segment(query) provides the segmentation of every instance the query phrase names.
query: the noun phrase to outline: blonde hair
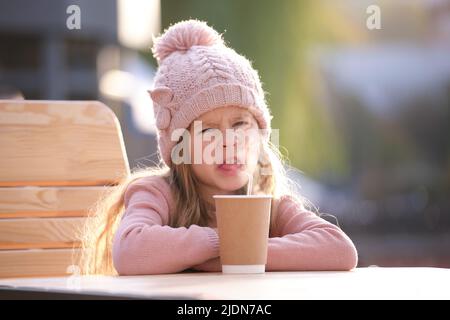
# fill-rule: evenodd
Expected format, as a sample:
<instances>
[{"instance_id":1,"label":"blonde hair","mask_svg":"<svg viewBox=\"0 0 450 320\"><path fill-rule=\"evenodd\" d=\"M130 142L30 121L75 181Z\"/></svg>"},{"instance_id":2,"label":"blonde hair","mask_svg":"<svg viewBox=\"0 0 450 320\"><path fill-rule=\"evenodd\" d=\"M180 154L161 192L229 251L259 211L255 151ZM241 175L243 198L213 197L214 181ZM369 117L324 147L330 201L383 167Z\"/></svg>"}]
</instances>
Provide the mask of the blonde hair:
<instances>
[{"instance_id":1,"label":"blonde hair","mask_svg":"<svg viewBox=\"0 0 450 320\"><path fill-rule=\"evenodd\" d=\"M170 214L169 225L175 227L188 226L194 224L206 227L212 218L208 212L205 202L201 200L198 190L198 183L190 164L174 165L170 167L161 164L155 167L139 168L119 181L118 185L107 189L89 211L88 218L80 235L81 245L81 253L75 258L83 274L106 274L111 275L116 274L112 260L112 248L113 238L125 209L124 204L124 195L129 185L141 178L151 176L160 176L167 180L171 188L176 209ZM272 195L274 200L284 195L290 195L296 198L302 205L307 201L295 192L295 183L289 179L283 165L283 158L277 147L273 145L270 141L262 142L260 158L254 177L252 194L265 194ZM273 228L276 218L275 214L271 214L271 228ZM245 194L246 186L236 191L236 194Z\"/></svg>"}]
</instances>

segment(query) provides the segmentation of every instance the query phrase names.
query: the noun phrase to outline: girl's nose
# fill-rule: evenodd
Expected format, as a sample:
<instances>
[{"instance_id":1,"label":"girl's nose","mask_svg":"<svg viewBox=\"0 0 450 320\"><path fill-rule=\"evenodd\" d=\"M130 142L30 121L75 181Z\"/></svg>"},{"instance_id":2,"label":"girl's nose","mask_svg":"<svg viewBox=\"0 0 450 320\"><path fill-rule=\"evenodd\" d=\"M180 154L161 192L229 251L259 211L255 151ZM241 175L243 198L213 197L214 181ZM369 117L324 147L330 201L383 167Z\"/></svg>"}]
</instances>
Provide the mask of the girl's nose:
<instances>
[{"instance_id":1,"label":"girl's nose","mask_svg":"<svg viewBox=\"0 0 450 320\"><path fill-rule=\"evenodd\" d=\"M223 147L234 147L237 143L238 138L236 132L237 131L232 129L229 129L222 131L222 137Z\"/></svg>"}]
</instances>

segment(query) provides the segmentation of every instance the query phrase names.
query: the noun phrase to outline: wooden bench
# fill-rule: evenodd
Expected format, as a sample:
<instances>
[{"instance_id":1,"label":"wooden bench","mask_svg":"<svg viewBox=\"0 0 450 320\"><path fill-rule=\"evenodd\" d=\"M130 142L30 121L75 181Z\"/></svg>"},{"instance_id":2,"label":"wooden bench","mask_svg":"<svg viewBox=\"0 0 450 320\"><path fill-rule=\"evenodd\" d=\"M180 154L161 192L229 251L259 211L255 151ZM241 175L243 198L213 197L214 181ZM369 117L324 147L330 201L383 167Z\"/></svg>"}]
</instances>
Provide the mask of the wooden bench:
<instances>
[{"instance_id":1,"label":"wooden bench","mask_svg":"<svg viewBox=\"0 0 450 320\"><path fill-rule=\"evenodd\" d=\"M77 238L89 209L96 201L105 189L113 187L125 175L129 175L130 171L119 122L113 111L98 101L34 101L0 100L0 277L59 276L72 272L70 267L80 245Z\"/></svg>"}]
</instances>

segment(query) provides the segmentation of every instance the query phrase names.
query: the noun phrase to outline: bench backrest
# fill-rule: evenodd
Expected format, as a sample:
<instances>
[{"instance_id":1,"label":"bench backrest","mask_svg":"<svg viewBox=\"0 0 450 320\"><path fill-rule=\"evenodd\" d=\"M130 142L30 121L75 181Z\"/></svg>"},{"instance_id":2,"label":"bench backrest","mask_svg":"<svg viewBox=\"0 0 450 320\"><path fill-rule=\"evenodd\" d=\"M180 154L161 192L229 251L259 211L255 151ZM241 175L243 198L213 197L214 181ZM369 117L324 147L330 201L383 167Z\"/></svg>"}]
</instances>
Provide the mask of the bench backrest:
<instances>
[{"instance_id":1,"label":"bench backrest","mask_svg":"<svg viewBox=\"0 0 450 320\"><path fill-rule=\"evenodd\" d=\"M44 101L0 100L0 277L47 276L67 275L79 245L76 238L86 218L87 209L93 205L105 188L113 187L122 177L130 172L119 121L111 109L98 101Z\"/></svg>"}]
</instances>

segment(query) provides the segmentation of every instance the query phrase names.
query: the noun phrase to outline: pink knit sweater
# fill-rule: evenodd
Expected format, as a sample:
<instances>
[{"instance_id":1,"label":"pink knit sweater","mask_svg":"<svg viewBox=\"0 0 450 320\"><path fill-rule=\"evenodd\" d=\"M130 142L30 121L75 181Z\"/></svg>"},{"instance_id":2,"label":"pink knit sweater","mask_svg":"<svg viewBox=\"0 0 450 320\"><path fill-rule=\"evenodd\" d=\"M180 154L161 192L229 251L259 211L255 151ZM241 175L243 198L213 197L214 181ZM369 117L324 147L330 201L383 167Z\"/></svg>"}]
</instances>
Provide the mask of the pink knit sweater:
<instances>
[{"instance_id":1,"label":"pink knit sweater","mask_svg":"<svg viewBox=\"0 0 450 320\"><path fill-rule=\"evenodd\" d=\"M213 228L196 226L173 228L168 226L169 216L174 209L174 204L169 184L162 177L146 177L133 182L125 191L125 212L113 240L113 261L117 272L121 275L176 273L188 269L203 271L221 271L219 252L219 237ZM278 201L277 219L274 228L269 235L267 271L284 270L350 270L357 265L357 252L353 243L342 230L311 212L307 211L291 197L285 196Z\"/></svg>"}]
</instances>

